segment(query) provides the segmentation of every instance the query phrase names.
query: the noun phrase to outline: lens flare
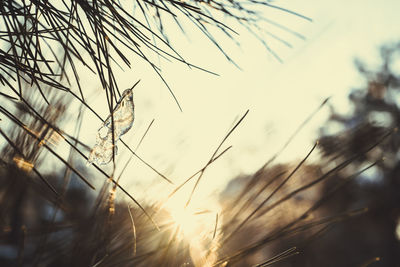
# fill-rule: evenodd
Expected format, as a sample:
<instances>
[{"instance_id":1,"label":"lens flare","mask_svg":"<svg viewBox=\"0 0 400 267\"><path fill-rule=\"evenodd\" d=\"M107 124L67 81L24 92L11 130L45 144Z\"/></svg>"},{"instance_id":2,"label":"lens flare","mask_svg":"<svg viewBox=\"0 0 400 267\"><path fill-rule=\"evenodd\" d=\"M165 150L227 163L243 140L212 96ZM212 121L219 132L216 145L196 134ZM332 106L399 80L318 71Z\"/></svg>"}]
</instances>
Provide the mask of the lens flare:
<instances>
[{"instance_id":1,"label":"lens flare","mask_svg":"<svg viewBox=\"0 0 400 267\"><path fill-rule=\"evenodd\" d=\"M211 266L216 262L219 236L216 232L217 227L216 222L217 212L205 208L200 205L194 205L195 201L191 202L189 206L185 206L188 197L184 194L177 195L170 199L164 206L170 215L176 230L178 230L178 237L182 242L186 242L189 246L191 258L195 266Z\"/></svg>"},{"instance_id":2,"label":"lens flare","mask_svg":"<svg viewBox=\"0 0 400 267\"><path fill-rule=\"evenodd\" d=\"M13 160L18 167L23 170L27 172L30 172L34 166L33 163L30 162L20 157L14 157Z\"/></svg>"},{"instance_id":3,"label":"lens flare","mask_svg":"<svg viewBox=\"0 0 400 267\"><path fill-rule=\"evenodd\" d=\"M186 210L183 206L181 207L176 207L172 209L169 210L173 220L176 225L180 230L184 238L188 240L192 239L191 238L196 236L201 230L199 219L192 211L186 208Z\"/></svg>"}]
</instances>

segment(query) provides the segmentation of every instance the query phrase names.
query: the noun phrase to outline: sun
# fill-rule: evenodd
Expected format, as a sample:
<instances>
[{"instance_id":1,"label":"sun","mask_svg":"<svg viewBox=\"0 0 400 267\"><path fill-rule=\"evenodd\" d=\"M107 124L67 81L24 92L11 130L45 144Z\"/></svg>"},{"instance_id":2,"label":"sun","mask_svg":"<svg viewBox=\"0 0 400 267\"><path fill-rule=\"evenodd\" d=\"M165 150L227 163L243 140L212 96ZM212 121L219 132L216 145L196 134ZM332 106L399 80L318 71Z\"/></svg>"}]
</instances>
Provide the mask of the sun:
<instances>
[{"instance_id":1,"label":"sun","mask_svg":"<svg viewBox=\"0 0 400 267\"><path fill-rule=\"evenodd\" d=\"M164 208L167 210L171 217L173 225L179 230L180 236L188 241L198 238L208 238L213 235L213 232L215 228L215 222L216 212L206 209L198 202L192 201L190 205L186 206L185 204L187 201L187 195L178 193L168 200L165 204Z\"/></svg>"},{"instance_id":2,"label":"sun","mask_svg":"<svg viewBox=\"0 0 400 267\"><path fill-rule=\"evenodd\" d=\"M217 259L217 249L219 246L219 235L217 229L218 216L216 210L217 205L211 205L203 201L192 201L189 206L185 205L187 201L187 194L181 194L173 197L165 203L164 207L168 212L172 220L173 232L177 232L177 238L188 245L190 253L194 266L199 266L204 267L213 266L213 264ZM214 210L206 209L205 206L208 207L212 206Z\"/></svg>"},{"instance_id":3,"label":"sun","mask_svg":"<svg viewBox=\"0 0 400 267\"><path fill-rule=\"evenodd\" d=\"M172 218L174 223L179 229L179 230L185 239L190 240L195 237L201 232L202 232L200 220L199 220L198 216L196 216L192 210L183 206L176 206L173 208L168 210Z\"/></svg>"}]
</instances>

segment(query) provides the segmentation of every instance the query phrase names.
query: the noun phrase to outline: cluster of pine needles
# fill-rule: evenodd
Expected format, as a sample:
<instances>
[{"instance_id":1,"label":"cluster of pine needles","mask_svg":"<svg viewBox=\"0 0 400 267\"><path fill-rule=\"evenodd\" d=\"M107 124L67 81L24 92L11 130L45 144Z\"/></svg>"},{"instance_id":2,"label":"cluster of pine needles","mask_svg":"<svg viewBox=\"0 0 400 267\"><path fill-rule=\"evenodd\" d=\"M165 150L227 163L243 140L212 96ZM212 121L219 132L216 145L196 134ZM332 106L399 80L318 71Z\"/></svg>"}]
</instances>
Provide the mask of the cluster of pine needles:
<instances>
[{"instance_id":1,"label":"cluster of pine needles","mask_svg":"<svg viewBox=\"0 0 400 267\"><path fill-rule=\"evenodd\" d=\"M174 49L163 24L167 16L183 29L182 24L190 23L202 31L233 64L213 33L214 28L234 40L236 32L215 17L225 16L235 20L262 41L261 29L257 27L258 21L263 19L256 8L261 7L276 9L309 20L305 16L275 5L268 1L178 1L170 0L133 2L101 0L22 1L2 1L0 8L0 82L8 91L2 89L1 122L0 136L5 141L1 149L0 176L0 266L268 266L302 253L303 249L325 232L339 224L367 212L365 207L326 214L319 209L335 194L340 191L362 172L381 163L381 158L362 168L355 168L354 163L382 144L395 133L395 128L380 131L355 153L343 152L336 156L334 164L327 164L324 168L306 162L318 146L318 142L294 165L276 165L274 161L315 113L305 120L277 153L252 175L235 178L221 195L222 210L215 214L214 225L206 238L198 240L199 244L180 238L180 231L168 210L163 209L166 199L142 203L118 183L120 177L115 177L115 154L113 160L113 170L109 173L95 163L96 177L92 177L85 166L90 148L79 140L84 108L94 113L101 122L105 120L87 102L81 82L80 69L85 68L96 74L105 93L110 114L121 95L114 67L131 67L126 51L146 61L163 81L180 108L180 104L161 74L161 70L152 60L153 56L179 61L189 67L206 70L188 62ZM228 131L206 164L180 185L174 185L170 198L191 180L195 180L195 184L186 203L188 207L207 168L224 155L231 147L223 148L229 137L246 117L247 111ZM64 131L61 126L70 98L81 102L81 111L77 114L74 134ZM139 155L126 142L120 140L130 153L160 177L160 182L172 182L169 178ZM320 192L323 185L335 179L340 182L333 183L325 193L309 199L310 191ZM282 248L282 241L306 233L307 238ZM68 145L69 152L66 157L57 147L61 143ZM120 192L130 201L117 200ZM281 24L270 21L271 25L285 29ZM196 217L211 211L206 210L197 212ZM103 178L100 188L95 183ZM279 59L264 41L268 50ZM317 111L328 102L324 101Z\"/></svg>"}]
</instances>

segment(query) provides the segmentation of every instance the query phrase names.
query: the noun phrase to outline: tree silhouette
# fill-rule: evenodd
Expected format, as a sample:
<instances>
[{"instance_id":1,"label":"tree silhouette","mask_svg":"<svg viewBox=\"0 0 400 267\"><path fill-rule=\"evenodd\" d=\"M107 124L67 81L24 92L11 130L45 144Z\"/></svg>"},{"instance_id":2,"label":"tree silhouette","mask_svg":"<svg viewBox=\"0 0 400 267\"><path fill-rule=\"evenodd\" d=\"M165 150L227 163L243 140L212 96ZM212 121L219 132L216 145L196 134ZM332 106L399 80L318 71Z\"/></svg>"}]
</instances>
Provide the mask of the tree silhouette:
<instances>
[{"instance_id":1,"label":"tree silhouette","mask_svg":"<svg viewBox=\"0 0 400 267\"><path fill-rule=\"evenodd\" d=\"M400 183L399 176L400 164L398 156L399 142L398 128L400 121L399 104L397 96L400 88L400 76L394 67L400 52L400 43L389 43L380 48L380 67L370 68L358 58L354 64L365 79L365 86L351 91L348 98L352 104L352 111L345 114L331 105L331 115L327 125L321 128L320 144L322 153L321 166L340 166L341 162L352 159L344 169L337 173L325 183L321 191L323 195L328 195L333 188L339 188L338 192L329 199L321 208L322 214L350 211L356 209L364 209L363 213L344 223L339 223L322 230L324 234L312 242L299 247L300 255L289 260L282 266L400 266L399 247L399 234L398 230L400 211L398 204L400 200ZM287 242L300 244L310 236L305 234L288 241L283 241L281 246L288 247ZM372 166L357 177L350 177L350 173L368 166Z\"/></svg>"}]
</instances>

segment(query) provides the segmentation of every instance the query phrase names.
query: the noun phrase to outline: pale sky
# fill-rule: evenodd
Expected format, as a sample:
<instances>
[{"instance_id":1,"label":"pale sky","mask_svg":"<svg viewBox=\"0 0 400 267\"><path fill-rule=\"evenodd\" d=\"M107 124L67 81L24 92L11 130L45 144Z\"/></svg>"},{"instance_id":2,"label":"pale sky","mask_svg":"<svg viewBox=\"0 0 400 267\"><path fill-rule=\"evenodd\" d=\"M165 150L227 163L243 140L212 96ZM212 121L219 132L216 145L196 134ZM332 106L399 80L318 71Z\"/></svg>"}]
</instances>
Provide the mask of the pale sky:
<instances>
[{"instance_id":1,"label":"pale sky","mask_svg":"<svg viewBox=\"0 0 400 267\"><path fill-rule=\"evenodd\" d=\"M132 132L132 141L139 138L135 131L142 133L151 119L155 117L155 123L138 153L163 170L170 170L169 175L176 181L182 181L208 161L214 149L229 129L235 119L249 109L250 113L244 122L225 144L233 146L232 150L211 167L201 182L200 195L222 189L228 179L242 173L252 173L280 148L298 125L328 96L332 96L331 101L340 112L348 111L347 96L350 89L362 85L362 81L354 67L353 60L357 56L372 64L377 62L379 46L385 42L397 40L399 32L398 27L400 20L395 10L400 10L400 1L333 1L299 0L275 2L314 19L310 22L280 12L268 10L267 17L305 36L305 41L267 24L263 24L273 33L291 43L293 48L288 48L271 39L271 46L283 60L283 64L276 61L255 38L242 30L236 40L241 43L240 49L228 41L224 43L226 49L243 70L240 70L225 60L224 56L200 35L193 33L188 39L177 37L176 49L194 63L216 72L221 76L212 76L176 63L162 64L164 77L168 80L183 107L183 114L179 111L165 87L154 75L148 78L149 69L132 70L132 77L143 79L135 94L137 122L138 127ZM284 161L301 158L309 151L317 136L317 129L326 120L327 109L320 111L315 118L296 138L279 160ZM139 173L140 163L135 163L131 172ZM138 182L152 187L152 182L134 178ZM126 79L126 88L135 81Z\"/></svg>"}]
</instances>

